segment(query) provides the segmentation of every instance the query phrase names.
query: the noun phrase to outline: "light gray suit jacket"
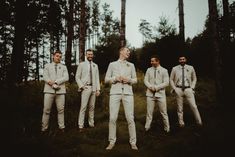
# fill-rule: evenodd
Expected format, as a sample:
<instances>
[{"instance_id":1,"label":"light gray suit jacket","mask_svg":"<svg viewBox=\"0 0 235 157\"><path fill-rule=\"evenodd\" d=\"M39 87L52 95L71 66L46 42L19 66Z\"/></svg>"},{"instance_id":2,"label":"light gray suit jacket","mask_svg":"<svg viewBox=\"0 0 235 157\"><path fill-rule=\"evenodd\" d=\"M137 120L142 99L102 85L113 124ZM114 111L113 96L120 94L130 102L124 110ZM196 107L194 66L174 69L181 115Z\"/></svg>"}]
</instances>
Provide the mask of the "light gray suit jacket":
<instances>
[{"instance_id":1,"label":"light gray suit jacket","mask_svg":"<svg viewBox=\"0 0 235 157\"><path fill-rule=\"evenodd\" d=\"M81 91L82 89L82 87L86 86L87 82L90 78L89 77L89 62L87 61L83 61L85 62L82 62L78 65L75 78L79 88L78 91ZM99 72L98 65L93 62L91 63L92 65L92 90L95 91L100 90L100 85Z\"/></svg>"},{"instance_id":2,"label":"light gray suit jacket","mask_svg":"<svg viewBox=\"0 0 235 157\"><path fill-rule=\"evenodd\" d=\"M122 69L120 69L120 64L119 60L117 61L111 62L108 67L105 78L105 83L109 83L111 84L110 95L115 94L120 94L133 95L132 84L138 83L137 82L136 72L134 64L127 61L125 61L125 67ZM122 82L117 82L115 81L117 77L119 77L121 76L125 77L129 79L129 83L128 84L120 83ZM123 71L123 74L121 74L121 71Z\"/></svg>"},{"instance_id":3,"label":"light gray suit jacket","mask_svg":"<svg viewBox=\"0 0 235 157\"><path fill-rule=\"evenodd\" d=\"M153 67L148 68L145 75L144 82L147 88L146 95L146 96L151 97L155 96L156 97L165 97L165 86L166 88L169 84L169 75L167 69L163 68L164 67L158 66L156 72L156 77L155 79L154 74L155 68ZM150 89L150 87L154 87L156 91L157 92L152 92Z\"/></svg>"},{"instance_id":4,"label":"light gray suit jacket","mask_svg":"<svg viewBox=\"0 0 235 157\"><path fill-rule=\"evenodd\" d=\"M45 81L44 92L45 93L52 93L61 94L65 94L66 92L65 81L66 83L69 79L67 68L66 66L60 63L57 66L57 73L56 75L55 67L55 63L54 62L46 64L43 73L43 80ZM48 84L49 83L47 82L51 80L52 81L56 81L60 88L61 89L56 90L52 88L53 87Z\"/></svg>"},{"instance_id":5,"label":"light gray suit jacket","mask_svg":"<svg viewBox=\"0 0 235 157\"><path fill-rule=\"evenodd\" d=\"M177 85L178 82L181 81L182 73L182 66L180 65L176 65L178 66L173 67L170 75L170 84L173 90L174 89L175 89ZM194 89L196 85L197 80L196 73L193 67L193 66L185 64L185 77L189 84L190 88L193 88Z\"/></svg>"}]
</instances>

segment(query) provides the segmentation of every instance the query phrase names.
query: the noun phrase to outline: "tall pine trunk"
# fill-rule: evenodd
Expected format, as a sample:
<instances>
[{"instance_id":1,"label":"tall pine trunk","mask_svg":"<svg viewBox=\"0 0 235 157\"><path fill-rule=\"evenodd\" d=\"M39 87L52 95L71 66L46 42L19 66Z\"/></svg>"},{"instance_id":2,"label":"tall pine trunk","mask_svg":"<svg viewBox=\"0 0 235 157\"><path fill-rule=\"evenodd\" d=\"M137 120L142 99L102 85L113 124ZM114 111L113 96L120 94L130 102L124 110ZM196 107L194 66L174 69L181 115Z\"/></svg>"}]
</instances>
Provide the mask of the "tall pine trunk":
<instances>
[{"instance_id":1,"label":"tall pine trunk","mask_svg":"<svg viewBox=\"0 0 235 157\"><path fill-rule=\"evenodd\" d=\"M121 0L121 22L120 37L121 42L120 40L120 46L122 47L126 46L126 36L125 38L126 34L126 29L125 31L126 27L125 21L126 11L126 0Z\"/></svg>"},{"instance_id":2,"label":"tall pine trunk","mask_svg":"<svg viewBox=\"0 0 235 157\"><path fill-rule=\"evenodd\" d=\"M222 62L221 57L222 57L220 52L219 45L218 28L218 16L217 5L216 0L208 0L209 12L209 29L212 46L214 54L213 53L214 59L214 69L216 88L217 98L219 103L221 104L223 100L222 95L223 97L222 88L223 90L221 79L222 81Z\"/></svg>"},{"instance_id":3,"label":"tall pine trunk","mask_svg":"<svg viewBox=\"0 0 235 157\"><path fill-rule=\"evenodd\" d=\"M69 9L68 22L67 20L68 25L68 29L67 44L67 48L65 56L65 63L67 67L69 75L69 81L71 84L72 80L72 71L71 67L72 61L71 62L72 54L72 47L74 32L73 28L74 24L73 20L74 6L74 0L69 0Z\"/></svg>"},{"instance_id":4,"label":"tall pine trunk","mask_svg":"<svg viewBox=\"0 0 235 157\"><path fill-rule=\"evenodd\" d=\"M232 53L230 49L231 46L229 45L231 44L230 37L230 23L229 18L230 14L229 11L229 4L228 0L223 0L223 30L222 34L223 38L223 60L222 78L223 88L223 92L221 92L225 95L223 97L226 105L227 107L230 103L232 98L234 98L235 95L232 93L234 93L233 89L235 88L234 85L234 76L228 75L234 71L233 68L233 60Z\"/></svg>"},{"instance_id":5,"label":"tall pine trunk","mask_svg":"<svg viewBox=\"0 0 235 157\"><path fill-rule=\"evenodd\" d=\"M86 0L81 0L80 9L81 7L80 18L79 33L80 34L79 39L79 62L80 62L84 61L85 57L84 59L85 49L85 43L86 37L85 39L86 33L86 23L85 10Z\"/></svg>"},{"instance_id":6,"label":"tall pine trunk","mask_svg":"<svg viewBox=\"0 0 235 157\"><path fill-rule=\"evenodd\" d=\"M179 0L178 2L179 12L179 33L180 39L182 43L183 45L185 41L185 32L184 17L184 4L183 0Z\"/></svg>"},{"instance_id":7,"label":"tall pine trunk","mask_svg":"<svg viewBox=\"0 0 235 157\"><path fill-rule=\"evenodd\" d=\"M26 7L27 1L25 0L18 1L20 0L16 1L16 7L15 26L15 30L13 48L11 58L11 64L10 68L8 72L8 80L7 78L9 85L10 85L18 83L21 83L23 78L24 60L24 49L25 51L24 44L25 40L26 24L26 19L27 5Z\"/></svg>"},{"instance_id":8,"label":"tall pine trunk","mask_svg":"<svg viewBox=\"0 0 235 157\"><path fill-rule=\"evenodd\" d=\"M39 58L40 60L39 55L39 42L37 38L36 45L36 71L35 80L39 81L40 78L39 73Z\"/></svg>"}]
</instances>

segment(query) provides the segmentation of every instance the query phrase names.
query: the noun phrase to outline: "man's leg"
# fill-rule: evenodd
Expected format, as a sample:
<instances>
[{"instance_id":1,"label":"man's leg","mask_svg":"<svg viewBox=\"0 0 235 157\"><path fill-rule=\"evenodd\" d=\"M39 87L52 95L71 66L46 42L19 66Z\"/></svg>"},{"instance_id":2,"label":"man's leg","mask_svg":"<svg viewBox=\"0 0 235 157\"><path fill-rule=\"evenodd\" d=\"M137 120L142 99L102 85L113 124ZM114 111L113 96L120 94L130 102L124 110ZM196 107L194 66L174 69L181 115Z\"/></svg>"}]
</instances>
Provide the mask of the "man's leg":
<instances>
[{"instance_id":1,"label":"man's leg","mask_svg":"<svg viewBox=\"0 0 235 157\"><path fill-rule=\"evenodd\" d=\"M133 96L125 95L124 94L122 98L125 114L128 124L129 133L130 137L130 141L129 139L130 144L134 144L135 145L137 140L136 137L136 131L134 119L134 100Z\"/></svg>"},{"instance_id":2,"label":"man's leg","mask_svg":"<svg viewBox=\"0 0 235 157\"><path fill-rule=\"evenodd\" d=\"M81 94L81 103L79 115L78 121L78 125L80 129L84 127L84 124L85 114L87 106L92 90L92 89L88 87L88 89L84 89Z\"/></svg>"},{"instance_id":3,"label":"man's leg","mask_svg":"<svg viewBox=\"0 0 235 157\"><path fill-rule=\"evenodd\" d=\"M180 127L184 127L185 124L183 118L183 94L184 94L182 90L180 89L182 88L176 88L177 91L176 92L177 109L178 121Z\"/></svg>"},{"instance_id":4,"label":"man's leg","mask_svg":"<svg viewBox=\"0 0 235 157\"><path fill-rule=\"evenodd\" d=\"M164 127L164 131L169 132L170 130L169 120L167 110L166 97L159 97L161 98L157 98L157 102L161 116L162 116Z\"/></svg>"},{"instance_id":5,"label":"man's leg","mask_svg":"<svg viewBox=\"0 0 235 157\"><path fill-rule=\"evenodd\" d=\"M56 94L55 103L56 101L57 111L58 123L59 129L63 129L65 128L64 119L64 113L65 99L65 95L63 94L58 94L57 96Z\"/></svg>"},{"instance_id":6,"label":"man's leg","mask_svg":"<svg viewBox=\"0 0 235 157\"><path fill-rule=\"evenodd\" d=\"M200 114L197 107L194 94L191 88L189 88L185 90L185 94L186 98L189 103L191 109L193 113L196 120L196 122L198 125L202 125L202 122Z\"/></svg>"},{"instance_id":7,"label":"man's leg","mask_svg":"<svg viewBox=\"0 0 235 157\"><path fill-rule=\"evenodd\" d=\"M110 144L115 144L116 140L116 121L118 117L118 114L120 106L121 95L112 95L110 96L109 105L109 116L110 114L109 123L109 140Z\"/></svg>"},{"instance_id":8,"label":"man's leg","mask_svg":"<svg viewBox=\"0 0 235 157\"><path fill-rule=\"evenodd\" d=\"M151 97L147 97L147 112L146 117L145 130L148 131L150 129L153 115L154 108L155 106L155 102L153 98Z\"/></svg>"},{"instance_id":9,"label":"man's leg","mask_svg":"<svg viewBox=\"0 0 235 157\"><path fill-rule=\"evenodd\" d=\"M89 111L88 122L90 127L94 127L94 115L95 105L96 97L95 92L92 92L91 97L90 95L89 106Z\"/></svg>"},{"instance_id":10,"label":"man's leg","mask_svg":"<svg viewBox=\"0 0 235 157\"><path fill-rule=\"evenodd\" d=\"M41 130L44 131L46 131L48 128L50 115L51 109L54 99L55 95L54 97L54 94L45 93L44 96L44 106L43 111L42 122L42 126Z\"/></svg>"}]
</instances>

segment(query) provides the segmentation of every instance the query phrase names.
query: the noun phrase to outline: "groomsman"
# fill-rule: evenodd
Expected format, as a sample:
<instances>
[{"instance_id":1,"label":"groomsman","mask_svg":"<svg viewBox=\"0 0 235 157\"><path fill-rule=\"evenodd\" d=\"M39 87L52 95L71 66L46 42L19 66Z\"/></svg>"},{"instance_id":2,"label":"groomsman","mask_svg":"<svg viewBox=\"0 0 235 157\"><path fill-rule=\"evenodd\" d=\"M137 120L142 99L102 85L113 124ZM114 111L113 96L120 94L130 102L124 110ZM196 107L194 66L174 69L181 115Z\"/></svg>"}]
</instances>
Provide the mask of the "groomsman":
<instances>
[{"instance_id":1,"label":"groomsman","mask_svg":"<svg viewBox=\"0 0 235 157\"><path fill-rule=\"evenodd\" d=\"M138 83L137 82L136 72L134 64L127 61L130 55L130 52L128 48L124 47L120 49L119 54L119 59L116 61L110 63L107 70L105 78L105 83L110 83L111 85L110 93L109 108L109 116L110 114L109 121L109 144L106 148L106 150L111 150L115 146L116 138L116 121L117 119L121 101L122 101L124 108L125 115L128 123L128 126L130 138L129 140L131 147L131 149L135 150L139 150L138 149L136 145L136 131L134 119L134 101L132 88L132 84Z\"/></svg>"},{"instance_id":2,"label":"groomsman","mask_svg":"<svg viewBox=\"0 0 235 157\"><path fill-rule=\"evenodd\" d=\"M67 82L69 78L68 73L66 66L60 63L61 62L62 54L60 51L56 51L53 55L53 62L45 65L45 67L43 73L43 78L45 82L44 91L44 105L42 119L42 126L41 131L44 132L48 130L49 120L51 108L54 101L55 101L57 109L58 115L58 121L59 131L64 132L65 125L64 122L64 115L65 95L66 93L65 82Z\"/></svg>"},{"instance_id":3,"label":"groomsman","mask_svg":"<svg viewBox=\"0 0 235 157\"><path fill-rule=\"evenodd\" d=\"M98 66L93 61L93 56L94 58L93 52L91 49L87 49L89 50L86 50L86 61L83 62L79 64L77 69L76 76L76 81L81 92L81 105L78 120L79 131L81 132L84 131L84 124L85 114L87 106L89 106L89 112L88 119L89 127L94 127L94 115L96 96L100 96L100 86L99 73Z\"/></svg>"},{"instance_id":4,"label":"groomsman","mask_svg":"<svg viewBox=\"0 0 235 157\"><path fill-rule=\"evenodd\" d=\"M145 75L144 82L147 88L146 94L147 98L147 113L146 117L145 130L147 131L151 128L151 124L153 116L154 107L156 102L163 120L164 127L164 131L168 133L170 130L169 120L167 112L167 108L166 99L165 89L169 84L169 77L167 69L163 68L160 64L160 60L158 56L152 56L151 59L151 63L152 67L148 68Z\"/></svg>"},{"instance_id":5,"label":"groomsman","mask_svg":"<svg viewBox=\"0 0 235 157\"><path fill-rule=\"evenodd\" d=\"M184 55L180 55L182 56L179 56L179 65L173 67L170 75L170 84L172 88L174 93L176 94L177 106L177 111L179 127L184 127L185 125L183 118L183 104L185 98L187 100L192 111L196 120L196 122L200 127L202 124L202 120L195 101L194 91L196 84L197 79L195 70L194 70L193 66L186 64L187 60L185 56Z\"/></svg>"}]
</instances>

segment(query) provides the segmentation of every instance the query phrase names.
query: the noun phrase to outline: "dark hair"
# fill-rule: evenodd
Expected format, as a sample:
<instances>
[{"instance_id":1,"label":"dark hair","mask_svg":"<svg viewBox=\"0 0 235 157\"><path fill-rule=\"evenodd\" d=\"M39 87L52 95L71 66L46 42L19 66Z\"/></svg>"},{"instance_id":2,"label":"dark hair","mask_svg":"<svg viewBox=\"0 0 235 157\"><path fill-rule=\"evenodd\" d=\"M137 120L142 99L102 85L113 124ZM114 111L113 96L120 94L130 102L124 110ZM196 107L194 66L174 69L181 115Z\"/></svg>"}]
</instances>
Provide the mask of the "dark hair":
<instances>
[{"instance_id":1,"label":"dark hair","mask_svg":"<svg viewBox=\"0 0 235 157\"><path fill-rule=\"evenodd\" d=\"M160 57L157 55L153 55L152 54L151 59L153 58L157 61L160 61Z\"/></svg>"},{"instance_id":2,"label":"dark hair","mask_svg":"<svg viewBox=\"0 0 235 157\"><path fill-rule=\"evenodd\" d=\"M93 51L92 52L94 51L92 49L88 49L87 48L86 53L89 51Z\"/></svg>"},{"instance_id":3,"label":"dark hair","mask_svg":"<svg viewBox=\"0 0 235 157\"><path fill-rule=\"evenodd\" d=\"M187 55L184 51L183 53L179 53L178 58L184 57L187 58Z\"/></svg>"},{"instance_id":4,"label":"dark hair","mask_svg":"<svg viewBox=\"0 0 235 157\"><path fill-rule=\"evenodd\" d=\"M58 53L58 54L62 54L63 53L59 50L57 50L52 54L54 55Z\"/></svg>"}]
</instances>

